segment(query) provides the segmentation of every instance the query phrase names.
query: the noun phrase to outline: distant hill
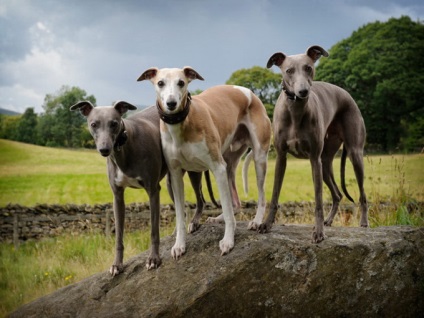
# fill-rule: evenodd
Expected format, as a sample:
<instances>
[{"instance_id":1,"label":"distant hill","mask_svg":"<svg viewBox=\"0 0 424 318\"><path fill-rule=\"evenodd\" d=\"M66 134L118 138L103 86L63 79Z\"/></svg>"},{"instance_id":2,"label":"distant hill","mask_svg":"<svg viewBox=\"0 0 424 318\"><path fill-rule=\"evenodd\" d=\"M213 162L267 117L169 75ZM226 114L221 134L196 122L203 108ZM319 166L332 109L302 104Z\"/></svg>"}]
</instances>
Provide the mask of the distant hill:
<instances>
[{"instance_id":1,"label":"distant hill","mask_svg":"<svg viewBox=\"0 0 424 318\"><path fill-rule=\"evenodd\" d=\"M20 115L22 114L14 111L13 111L1 108L0 109L0 114L5 115L15 116L16 115Z\"/></svg>"}]
</instances>

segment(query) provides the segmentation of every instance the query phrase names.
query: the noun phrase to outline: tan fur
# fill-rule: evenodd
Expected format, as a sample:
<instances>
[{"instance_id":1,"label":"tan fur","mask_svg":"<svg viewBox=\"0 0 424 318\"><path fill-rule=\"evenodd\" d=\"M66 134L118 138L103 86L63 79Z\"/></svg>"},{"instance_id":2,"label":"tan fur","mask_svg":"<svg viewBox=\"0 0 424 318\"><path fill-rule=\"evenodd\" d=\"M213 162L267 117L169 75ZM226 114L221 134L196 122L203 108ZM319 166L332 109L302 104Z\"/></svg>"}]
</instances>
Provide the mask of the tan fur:
<instances>
[{"instance_id":1,"label":"tan fur","mask_svg":"<svg viewBox=\"0 0 424 318\"><path fill-rule=\"evenodd\" d=\"M161 114L161 134L162 146L166 161L170 170L172 187L176 190L175 200L177 228L176 243L170 252L176 260L185 253L184 206L184 193L181 169L192 171L212 170L218 185L223 214L216 218L209 218L214 222L225 221L225 232L224 237L220 242L220 248L223 255L228 253L234 247L234 234L236 223L234 218L233 205L237 207L240 203L235 185L235 173L237 165L241 157L250 146L255 164L259 197L257 212L254 220L249 223L248 229L256 230L262 220L265 210L266 202L264 192L264 186L267 164L267 157L271 136L271 125L264 106L258 98L251 91L244 87L225 85L215 86L192 98L190 104L187 98L188 84L195 79L204 80L191 66L181 69L163 69L151 68L147 70L139 77L139 81L149 79L154 85Z\"/></svg>"}]
</instances>

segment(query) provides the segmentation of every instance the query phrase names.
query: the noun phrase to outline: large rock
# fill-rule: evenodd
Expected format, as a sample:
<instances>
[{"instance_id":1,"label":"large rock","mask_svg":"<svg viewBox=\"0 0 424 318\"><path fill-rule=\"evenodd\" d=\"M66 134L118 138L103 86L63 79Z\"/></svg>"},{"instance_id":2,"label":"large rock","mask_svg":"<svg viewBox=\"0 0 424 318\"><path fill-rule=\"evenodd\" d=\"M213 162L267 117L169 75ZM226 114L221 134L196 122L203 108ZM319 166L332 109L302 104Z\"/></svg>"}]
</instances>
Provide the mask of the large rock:
<instances>
[{"instance_id":1,"label":"large rock","mask_svg":"<svg viewBox=\"0 0 424 318\"><path fill-rule=\"evenodd\" d=\"M163 263L159 269L147 271L144 265L149 252L143 253L127 261L124 273L114 278L106 272L94 275L82 281L66 287L19 308L11 317L285 317L297 316L348 317L382 316L393 317L422 317L424 312L424 228L402 227L384 227L373 229L351 228L326 228L327 239L319 244L311 244L312 226L288 225L274 227L271 233L263 235L246 230L247 224L240 221L237 226L235 248L229 255L221 256L218 244L223 235L223 225L205 225L195 234L187 235L187 253L177 262L170 257L170 250L174 242L174 236L162 240L161 248Z\"/></svg>"}]
</instances>

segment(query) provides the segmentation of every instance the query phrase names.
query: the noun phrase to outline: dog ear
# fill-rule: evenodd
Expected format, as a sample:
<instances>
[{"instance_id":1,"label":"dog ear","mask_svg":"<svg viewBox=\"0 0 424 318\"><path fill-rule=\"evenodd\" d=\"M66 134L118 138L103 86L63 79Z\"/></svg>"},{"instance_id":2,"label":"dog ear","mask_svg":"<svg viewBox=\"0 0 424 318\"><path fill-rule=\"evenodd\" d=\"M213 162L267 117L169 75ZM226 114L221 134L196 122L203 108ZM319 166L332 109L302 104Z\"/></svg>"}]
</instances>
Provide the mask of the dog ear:
<instances>
[{"instance_id":1,"label":"dog ear","mask_svg":"<svg viewBox=\"0 0 424 318\"><path fill-rule=\"evenodd\" d=\"M137 110L137 107L127 102L123 101L118 101L114 102L113 106L121 115L125 114L128 110Z\"/></svg>"},{"instance_id":2,"label":"dog ear","mask_svg":"<svg viewBox=\"0 0 424 318\"><path fill-rule=\"evenodd\" d=\"M329 55L329 53L321 47L316 45L309 47L306 52L306 56L307 54L315 63L321 56L328 57Z\"/></svg>"},{"instance_id":3,"label":"dog ear","mask_svg":"<svg viewBox=\"0 0 424 318\"><path fill-rule=\"evenodd\" d=\"M280 52L276 52L278 53L274 53L269 59L267 63L267 68L271 68L274 64L275 65L279 67L281 66L283 62L286 57L285 54L284 54Z\"/></svg>"},{"instance_id":4,"label":"dog ear","mask_svg":"<svg viewBox=\"0 0 424 318\"><path fill-rule=\"evenodd\" d=\"M194 69L188 66L187 66L183 68L184 73L187 78L191 81L191 80L198 79L203 81L204 79L201 75L197 73Z\"/></svg>"},{"instance_id":5,"label":"dog ear","mask_svg":"<svg viewBox=\"0 0 424 318\"><path fill-rule=\"evenodd\" d=\"M74 111L78 109L82 115L83 115L86 117L90 114L91 110L95 107L88 101L81 101L76 104L70 107L70 111Z\"/></svg>"},{"instance_id":6,"label":"dog ear","mask_svg":"<svg viewBox=\"0 0 424 318\"><path fill-rule=\"evenodd\" d=\"M156 76L159 68L153 67L148 69L137 79L137 81L150 80Z\"/></svg>"}]
</instances>

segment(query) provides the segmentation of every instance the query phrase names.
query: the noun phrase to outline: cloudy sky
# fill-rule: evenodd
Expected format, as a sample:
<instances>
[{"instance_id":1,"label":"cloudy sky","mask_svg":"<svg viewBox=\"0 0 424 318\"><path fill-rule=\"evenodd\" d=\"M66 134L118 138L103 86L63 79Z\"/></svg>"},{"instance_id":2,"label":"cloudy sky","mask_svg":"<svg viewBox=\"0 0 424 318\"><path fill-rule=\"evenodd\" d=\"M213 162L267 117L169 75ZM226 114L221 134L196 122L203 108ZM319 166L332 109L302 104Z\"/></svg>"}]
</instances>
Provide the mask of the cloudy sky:
<instances>
[{"instance_id":1,"label":"cloudy sky","mask_svg":"<svg viewBox=\"0 0 424 318\"><path fill-rule=\"evenodd\" d=\"M265 66L268 59L273 53L280 51L289 54L302 53L310 45L317 44L329 49L339 41L351 35L353 31L370 22L387 20L391 17L409 16L414 20L424 20L424 2L420 0L186 0L173 1L157 0L109 0L0 0L0 108L23 112L29 107L34 107L36 112L41 112L45 95L55 93L64 85L77 86L96 97L98 105L109 105L116 100L124 100L137 105L149 105L154 103L155 97L151 82L136 82L137 77L149 67L175 67L192 66L205 78L204 82L196 81L191 83L191 89L205 89L211 86L225 83L234 71L258 65Z\"/></svg>"}]
</instances>

